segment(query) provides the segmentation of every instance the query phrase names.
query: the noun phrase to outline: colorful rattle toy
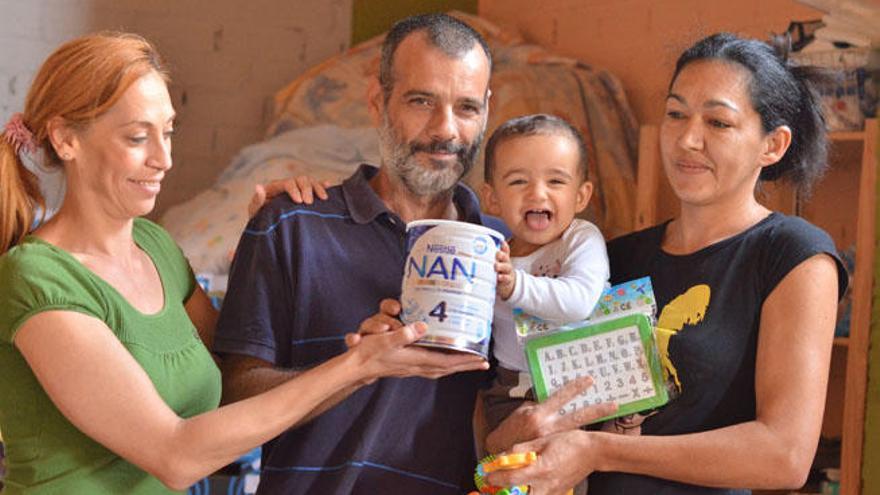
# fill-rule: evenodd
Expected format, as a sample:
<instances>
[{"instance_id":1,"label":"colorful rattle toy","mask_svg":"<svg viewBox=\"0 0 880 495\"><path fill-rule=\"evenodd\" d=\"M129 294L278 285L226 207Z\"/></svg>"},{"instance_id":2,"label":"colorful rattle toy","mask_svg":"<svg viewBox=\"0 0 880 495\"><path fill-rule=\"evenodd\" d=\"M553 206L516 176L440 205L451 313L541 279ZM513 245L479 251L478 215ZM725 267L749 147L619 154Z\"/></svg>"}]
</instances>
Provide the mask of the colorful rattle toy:
<instances>
[{"instance_id":1,"label":"colorful rattle toy","mask_svg":"<svg viewBox=\"0 0 880 495\"><path fill-rule=\"evenodd\" d=\"M478 492L473 492L468 495L526 495L529 491L528 486L523 485L519 486L503 488L490 485L485 481L485 476L490 473L499 470L505 470L521 468L530 464L537 459L537 454L533 451L529 452L503 455L498 456L490 455L482 459L475 470L474 479Z\"/></svg>"},{"instance_id":2,"label":"colorful rattle toy","mask_svg":"<svg viewBox=\"0 0 880 495\"><path fill-rule=\"evenodd\" d=\"M537 458L537 453L533 451L528 452L503 455L498 456L490 455L482 459L476 468L474 478L476 487L480 491L474 491L467 495L527 495L529 492L529 487L525 485L503 488L490 485L485 481L485 476L490 473L499 470L504 470L517 469L528 465L534 462ZM573 495L573 490L569 490L566 495Z\"/></svg>"}]
</instances>

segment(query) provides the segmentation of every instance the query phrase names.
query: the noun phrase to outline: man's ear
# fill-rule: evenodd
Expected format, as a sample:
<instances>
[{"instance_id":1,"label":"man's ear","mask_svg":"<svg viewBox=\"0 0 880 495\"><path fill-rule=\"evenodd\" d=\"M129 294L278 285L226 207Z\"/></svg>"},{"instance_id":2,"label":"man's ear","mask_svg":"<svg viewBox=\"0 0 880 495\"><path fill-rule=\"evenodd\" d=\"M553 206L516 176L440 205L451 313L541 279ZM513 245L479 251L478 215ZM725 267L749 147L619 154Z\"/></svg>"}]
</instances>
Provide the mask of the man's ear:
<instances>
[{"instance_id":1,"label":"man's ear","mask_svg":"<svg viewBox=\"0 0 880 495\"><path fill-rule=\"evenodd\" d=\"M368 83L367 94L367 102L368 110L371 122L374 127L380 127L382 123L382 117L384 110L384 97L378 77L372 77Z\"/></svg>"},{"instance_id":2,"label":"man's ear","mask_svg":"<svg viewBox=\"0 0 880 495\"><path fill-rule=\"evenodd\" d=\"M593 191L593 185L591 181L586 180L578 187L576 201L576 214L584 211L588 205L592 195Z\"/></svg>"},{"instance_id":3,"label":"man's ear","mask_svg":"<svg viewBox=\"0 0 880 495\"><path fill-rule=\"evenodd\" d=\"M47 130L48 138L57 155L65 161L75 159L75 154L78 149L78 138L77 134L67 123L63 118L57 116L50 119L47 123Z\"/></svg>"},{"instance_id":4,"label":"man's ear","mask_svg":"<svg viewBox=\"0 0 880 495\"><path fill-rule=\"evenodd\" d=\"M790 127L782 125L778 127L766 135L764 139L764 149L759 158L759 165L762 167L773 165L781 160L789 148L792 138L792 133Z\"/></svg>"},{"instance_id":5,"label":"man's ear","mask_svg":"<svg viewBox=\"0 0 880 495\"><path fill-rule=\"evenodd\" d=\"M481 193L482 209L487 213L494 216L500 216L501 211L499 203L493 187L488 183L483 183L480 190Z\"/></svg>"}]
</instances>

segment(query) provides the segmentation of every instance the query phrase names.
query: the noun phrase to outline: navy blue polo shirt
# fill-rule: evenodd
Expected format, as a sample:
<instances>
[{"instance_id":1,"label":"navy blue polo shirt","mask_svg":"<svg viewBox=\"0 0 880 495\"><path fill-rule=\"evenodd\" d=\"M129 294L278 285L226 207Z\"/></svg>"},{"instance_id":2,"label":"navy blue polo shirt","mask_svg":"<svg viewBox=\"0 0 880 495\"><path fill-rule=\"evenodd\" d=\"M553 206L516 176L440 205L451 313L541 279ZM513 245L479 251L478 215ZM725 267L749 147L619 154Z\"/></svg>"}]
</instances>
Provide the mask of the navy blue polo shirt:
<instances>
[{"instance_id":1,"label":"navy blue polo shirt","mask_svg":"<svg viewBox=\"0 0 880 495\"><path fill-rule=\"evenodd\" d=\"M379 169L364 164L340 186L328 189L329 199L309 205L296 205L284 194L270 201L249 223L238 245L214 342L214 351L258 357L282 368L308 369L346 351L344 334L355 331L362 321L376 312L382 298L399 298L405 260L405 223L387 208L368 183ZM467 372L435 380L419 378L385 378L358 390L343 402L303 426L291 429L264 445L260 494L381 494L385 493L458 494L473 488L475 460L471 419L477 390L488 382L486 372ZM506 230L498 219L481 215L475 193L459 184L453 198L462 219Z\"/></svg>"}]
</instances>

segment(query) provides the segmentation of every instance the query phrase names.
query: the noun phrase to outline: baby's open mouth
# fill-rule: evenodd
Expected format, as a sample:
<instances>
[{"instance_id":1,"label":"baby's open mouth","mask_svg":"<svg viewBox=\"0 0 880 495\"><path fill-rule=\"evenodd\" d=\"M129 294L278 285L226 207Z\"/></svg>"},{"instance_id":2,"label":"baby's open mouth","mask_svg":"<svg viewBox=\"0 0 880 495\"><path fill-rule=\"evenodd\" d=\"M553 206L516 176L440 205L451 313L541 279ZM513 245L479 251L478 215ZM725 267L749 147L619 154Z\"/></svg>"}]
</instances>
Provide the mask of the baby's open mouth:
<instances>
[{"instance_id":1,"label":"baby's open mouth","mask_svg":"<svg viewBox=\"0 0 880 495\"><path fill-rule=\"evenodd\" d=\"M526 223L529 228L536 230L543 230L549 226L553 214L548 210L530 210L526 212L525 217Z\"/></svg>"}]
</instances>

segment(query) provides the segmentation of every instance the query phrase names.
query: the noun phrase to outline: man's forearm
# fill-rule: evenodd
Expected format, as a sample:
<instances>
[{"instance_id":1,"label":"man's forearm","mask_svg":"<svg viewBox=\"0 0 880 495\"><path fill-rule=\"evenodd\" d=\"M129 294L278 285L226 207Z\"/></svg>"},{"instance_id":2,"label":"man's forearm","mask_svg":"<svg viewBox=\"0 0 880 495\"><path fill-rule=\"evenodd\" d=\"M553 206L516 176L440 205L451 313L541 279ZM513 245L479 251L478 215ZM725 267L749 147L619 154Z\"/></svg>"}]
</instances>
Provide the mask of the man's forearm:
<instances>
[{"instance_id":1,"label":"man's forearm","mask_svg":"<svg viewBox=\"0 0 880 495\"><path fill-rule=\"evenodd\" d=\"M344 400L361 387L361 385L355 385L343 389L334 394L323 402L302 420L301 424L305 424L338 404Z\"/></svg>"},{"instance_id":2,"label":"man's forearm","mask_svg":"<svg viewBox=\"0 0 880 495\"><path fill-rule=\"evenodd\" d=\"M274 388L298 375L308 371L266 367L256 367L237 373L231 373L232 377L223 381L223 404L228 404L249 398ZM360 384L342 389L323 402L302 420L303 423L307 422L341 402L358 389Z\"/></svg>"},{"instance_id":3,"label":"man's forearm","mask_svg":"<svg viewBox=\"0 0 880 495\"><path fill-rule=\"evenodd\" d=\"M274 388L298 375L301 371L288 369L267 367L254 367L249 369L236 372L224 370L223 377L223 386L222 403L227 404L246 399Z\"/></svg>"}]
</instances>

